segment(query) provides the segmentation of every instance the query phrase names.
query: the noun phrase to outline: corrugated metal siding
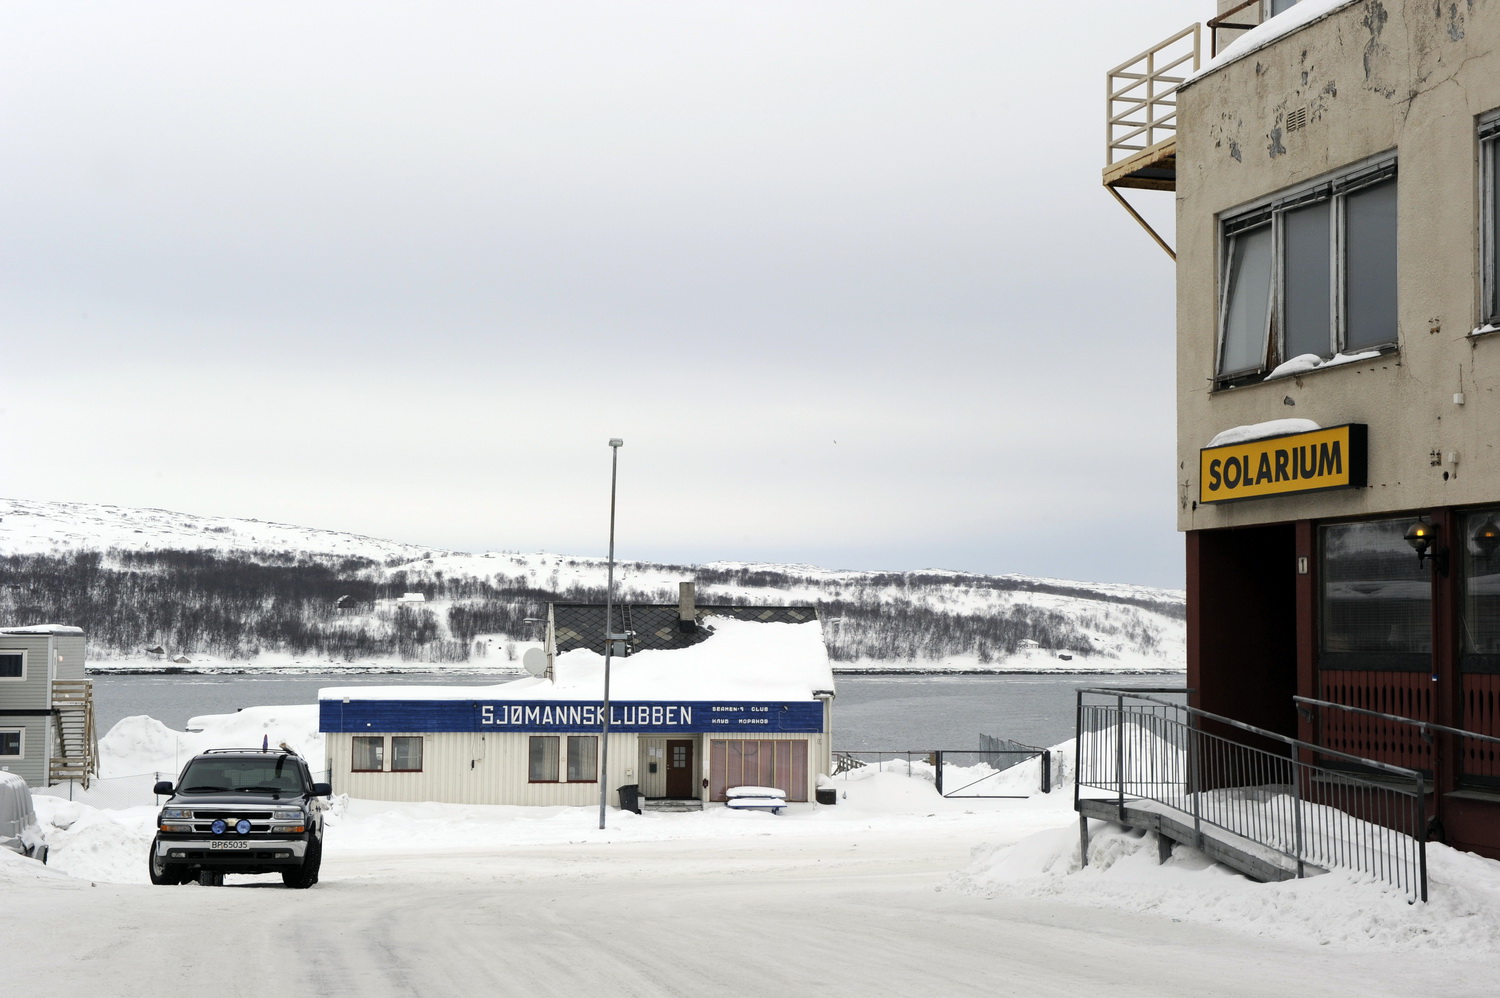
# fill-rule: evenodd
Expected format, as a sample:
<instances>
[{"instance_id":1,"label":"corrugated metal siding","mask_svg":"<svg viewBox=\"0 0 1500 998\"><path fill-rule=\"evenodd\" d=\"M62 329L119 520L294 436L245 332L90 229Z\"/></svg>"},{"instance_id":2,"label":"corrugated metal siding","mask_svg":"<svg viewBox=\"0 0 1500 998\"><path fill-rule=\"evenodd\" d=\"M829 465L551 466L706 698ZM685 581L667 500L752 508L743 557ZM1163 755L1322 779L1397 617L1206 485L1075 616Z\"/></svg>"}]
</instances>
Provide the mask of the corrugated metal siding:
<instances>
[{"instance_id":1,"label":"corrugated metal siding","mask_svg":"<svg viewBox=\"0 0 1500 998\"><path fill-rule=\"evenodd\" d=\"M84 673L86 652L85 637L80 636L59 636L55 638L55 653L62 655L62 661L58 663L55 678L59 680L82 680L86 678Z\"/></svg>"},{"instance_id":2,"label":"corrugated metal siding","mask_svg":"<svg viewBox=\"0 0 1500 998\"><path fill-rule=\"evenodd\" d=\"M49 638L44 635L2 635L0 639L0 650L21 650L27 652L26 667L26 679L21 681L0 679L0 716L7 708L26 709L46 708L50 706L49 692L48 649Z\"/></svg>"},{"instance_id":3,"label":"corrugated metal siding","mask_svg":"<svg viewBox=\"0 0 1500 998\"><path fill-rule=\"evenodd\" d=\"M0 717L0 728L13 729L20 728L25 731L23 748L24 758L19 759L8 757L0 760L0 768L20 776L32 787L42 787L46 785L47 769L47 730L51 717Z\"/></svg>"},{"instance_id":4,"label":"corrugated metal siding","mask_svg":"<svg viewBox=\"0 0 1500 998\"><path fill-rule=\"evenodd\" d=\"M397 732L386 734L423 736L423 773L355 773L350 770L353 734L326 734L325 743L335 791L364 799L407 801L437 801L450 803L585 806L599 802L598 783L529 783L529 733L464 733ZM638 738L634 733L612 734L609 739L607 784L610 805L618 805L617 787L636 780L625 776L627 771L635 772L638 761Z\"/></svg>"},{"instance_id":5,"label":"corrugated metal siding","mask_svg":"<svg viewBox=\"0 0 1500 998\"><path fill-rule=\"evenodd\" d=\"M641 736L639 740L640 748L640 757L637 770L641 792L647 798L664 797L666 792L666 746L667 738ZM649 766L654 762L658 770L653 774Z\"/></svg>"}]
</instances>

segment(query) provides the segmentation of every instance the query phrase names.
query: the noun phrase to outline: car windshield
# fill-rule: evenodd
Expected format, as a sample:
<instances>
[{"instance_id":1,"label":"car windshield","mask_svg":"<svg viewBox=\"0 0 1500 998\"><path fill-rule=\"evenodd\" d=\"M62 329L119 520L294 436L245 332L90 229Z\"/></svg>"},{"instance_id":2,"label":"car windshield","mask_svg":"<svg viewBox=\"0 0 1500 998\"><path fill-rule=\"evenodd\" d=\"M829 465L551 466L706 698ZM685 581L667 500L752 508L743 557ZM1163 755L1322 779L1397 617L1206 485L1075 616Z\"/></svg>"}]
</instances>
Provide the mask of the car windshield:
<instances>
[{"instance_id":1,"label":"car windshield","mask_svg":"<svg viewBox=\"0 0 1500 998\"><path fill-rule=\"evenodd\" d=\"M286 756L267 756L266 758L243 759L205 758L192 761L184 772L179 787L181 793L231 792L293 794L303 792L305 788L299 765Z\"/></svg>"}]
</instances>

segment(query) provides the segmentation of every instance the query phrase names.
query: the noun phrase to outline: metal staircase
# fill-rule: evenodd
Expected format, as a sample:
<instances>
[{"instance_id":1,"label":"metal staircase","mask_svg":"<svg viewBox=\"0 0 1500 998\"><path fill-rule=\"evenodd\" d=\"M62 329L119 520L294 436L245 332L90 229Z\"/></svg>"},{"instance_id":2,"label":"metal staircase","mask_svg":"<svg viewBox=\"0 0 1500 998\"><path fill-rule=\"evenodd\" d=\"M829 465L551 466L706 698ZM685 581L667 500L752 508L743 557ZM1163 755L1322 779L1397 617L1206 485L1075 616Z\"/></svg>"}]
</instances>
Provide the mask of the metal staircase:
<instances>
[{"instance_id":1,"label":"metal staircase","mask_svg":"<svg viewBox=\"0 0 1500 998\"><path fill-rule=\"evenodd\" d=\"M98 749L92 699L92 684L90 680L54 680L52 684L52 697L55 753L49 760L48 785L77 780L86 790L91 777L98 774Z\"/></svg>"}]
</instances>

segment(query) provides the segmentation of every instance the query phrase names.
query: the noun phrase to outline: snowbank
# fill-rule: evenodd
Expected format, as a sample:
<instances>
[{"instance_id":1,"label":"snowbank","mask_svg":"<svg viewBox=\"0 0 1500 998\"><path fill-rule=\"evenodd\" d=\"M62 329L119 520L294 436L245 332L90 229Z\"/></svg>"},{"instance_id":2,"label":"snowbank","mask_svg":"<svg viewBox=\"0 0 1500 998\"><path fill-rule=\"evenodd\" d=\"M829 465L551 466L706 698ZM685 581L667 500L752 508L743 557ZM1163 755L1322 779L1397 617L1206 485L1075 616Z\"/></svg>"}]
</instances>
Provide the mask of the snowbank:
<instances>
[{"instance_id":1,"label":"snowbank","mask_svg":"<svg viewBox=\"0 0 1500 998\"><path fill-rule=\"evenodd\" d=\"M976 848L971 865L955 877L957 889L990 897L1052 897L1078 904L1220 926L1270 939L1313 942L1346 951L1368 952L1395 949L1446 950L1500 954L1500 939L1493 927L1500 922L1500 864L1438 844L1428 844L1429 904L1408 904L1404 890L1344 871L1276 884L1259 884L1217 864L1196 850L1178 844L1166 863L1158 865L1156 834L1127 830L1091 820L1089 866L1081 867L1077 824L1040 832L1014 843Z\"/></svg>"},{"instance_id":2,"label":"snowbank","mask_svg":"<svg viewBox=\"0 0 1500 998\"><path fill-rule=\"evenodd\" d=\"M285 743L304 757L315 774L324 769L323 738L318 729L318 709L316 705L249 707L234 714L206 715L190 719L187 731L176 731L145 714L121 719L99 742L101 779L159 773L171 781L193 755L210 748L239 747L260 747L266 738L273 747Z\"/></svg>"}]
</instances>

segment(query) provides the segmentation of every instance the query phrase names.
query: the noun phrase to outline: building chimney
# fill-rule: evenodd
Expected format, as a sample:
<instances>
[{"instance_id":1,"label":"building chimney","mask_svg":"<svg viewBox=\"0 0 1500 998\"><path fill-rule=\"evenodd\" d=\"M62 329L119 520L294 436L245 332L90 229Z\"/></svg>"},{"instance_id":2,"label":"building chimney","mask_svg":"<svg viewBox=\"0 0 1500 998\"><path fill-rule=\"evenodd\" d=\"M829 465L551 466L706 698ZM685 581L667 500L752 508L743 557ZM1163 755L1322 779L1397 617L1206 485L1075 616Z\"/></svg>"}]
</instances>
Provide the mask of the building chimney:
<instances>
[{"instance_id":1,"label":"building chimney","mask_svg":"<svg viewBox=\"0 0 1500 998\"><path fill-rule=\"evenodd\" d=\"M695 601L695 586L693 581L679 582L679 630L684 633L694 633L697 629L697 615Z\"/></svg>"}]
</instances>

